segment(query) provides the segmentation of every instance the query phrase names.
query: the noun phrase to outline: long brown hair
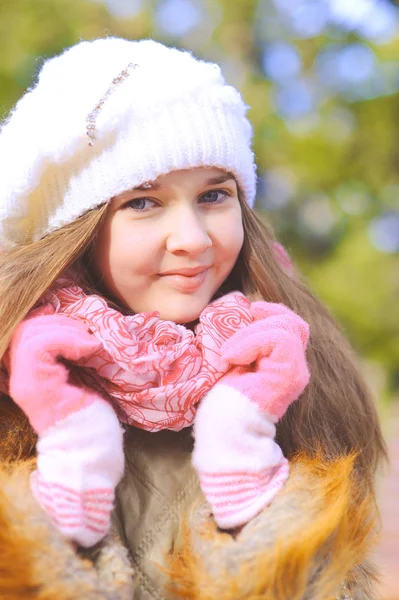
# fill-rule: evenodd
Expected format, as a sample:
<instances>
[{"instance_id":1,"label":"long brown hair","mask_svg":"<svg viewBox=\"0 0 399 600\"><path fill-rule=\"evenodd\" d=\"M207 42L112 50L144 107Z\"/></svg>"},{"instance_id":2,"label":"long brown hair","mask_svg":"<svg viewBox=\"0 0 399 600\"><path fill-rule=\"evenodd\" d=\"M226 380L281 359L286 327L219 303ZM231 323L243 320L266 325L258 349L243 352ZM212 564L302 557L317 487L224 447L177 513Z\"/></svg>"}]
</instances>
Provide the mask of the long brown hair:
<instances>
[{"instance_id":1,"label":"long brown hair","mask_svg":"<svg viewBox=\"0 0 399 600\"><path fill-rule=\"evenodd\" d=\"M242 203L243 222L246 235L237 272L241 273L241 289L247 296L285 304L309 322L311 332L307 355L311 376L310 382L301 398L291 406L278 426L278 440L286 455L290 457L301 450L311 455L321 452L328 458L333 458L353 451L357 452L357 471L366 485L373 487L373 477L380 460L386 457L386 449L373 399L362 376L353 350L337 324L326 308L312 293L308 285L296 269L291 275L283 267L277 257L273 244L275 237L271 227L257 216L246 204Z\"/></svg>"},{"instance_id":2,"label":"long brown hair","mask_svg":"<svg viewBox=\"0 0 399 600\"><path fill-rule=\"evenodd\" d=\"M367 487L372 486L374 472L379 461L386 453L375 408L357 366L353 351L325 307L316 299L298 273L288 274L280 264L273 249L274 233L262 220L240 199L245 236L244 244L238 260L231 274L222 287L223 292L238 288L250 298L283 303L301 315L310 325L311 336L307 353L311 374L311 381L301 398L292 405L278 427L278 440L287 458L302 450L312 455L321 451L327 459L354 451L358 452L357 464L358 472ZM72 265L81 286L88 292L99 292L118 307L117 300L109 296L92 274L91 257L96 238L107 209L105 205L87 213L72 223L34 243L0 254L0 358L4 354L16 326L64 270ZM120 310L127 311L121 305Z\"/></svg>"}]
</instances>

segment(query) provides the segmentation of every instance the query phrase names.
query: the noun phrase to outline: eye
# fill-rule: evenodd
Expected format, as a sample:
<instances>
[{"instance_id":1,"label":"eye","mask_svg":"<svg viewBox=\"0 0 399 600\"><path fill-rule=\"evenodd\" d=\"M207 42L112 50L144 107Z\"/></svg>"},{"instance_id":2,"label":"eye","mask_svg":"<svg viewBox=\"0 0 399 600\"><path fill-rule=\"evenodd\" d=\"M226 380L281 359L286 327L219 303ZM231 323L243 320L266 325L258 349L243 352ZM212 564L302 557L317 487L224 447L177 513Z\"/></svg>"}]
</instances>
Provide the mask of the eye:
<instances>
[{"instance_id":1,"label":"eye","mask_svg":"<svg viewBox=\"0 0 399 600\"><path fill-rule=\"evenodd\" d=\"M122 208L130 208L139 212L143 212L147 210L148 210L154 206L157 206L156 202L148 198L142 197L144 198L136 198L129 201L124 204Z\"/></svg>"},{"instance_id":2,"label":"eye","mask_svg":"<svg viewBox=\"0 0 399 600\"><path fill-rule=\"evenodd\" d=\"M231 192L230 194L227 190L220 189L216 190L212 190L208 191L201 195L200 200L207 204L215 204L223 202L227 198L231 197Z\"/></svg>"}]
</instances>

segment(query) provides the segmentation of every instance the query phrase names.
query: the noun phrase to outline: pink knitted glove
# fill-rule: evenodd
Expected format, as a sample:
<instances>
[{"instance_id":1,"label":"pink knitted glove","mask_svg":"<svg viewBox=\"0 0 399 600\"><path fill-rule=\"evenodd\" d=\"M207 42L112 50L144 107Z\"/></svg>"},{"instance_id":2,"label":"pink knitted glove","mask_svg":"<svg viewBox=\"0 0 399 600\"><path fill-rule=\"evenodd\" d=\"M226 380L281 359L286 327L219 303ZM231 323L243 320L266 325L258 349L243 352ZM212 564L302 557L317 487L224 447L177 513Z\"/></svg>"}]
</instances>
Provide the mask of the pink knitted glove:
<instances>
[{"instance_id":1,"label":"pink knitted glove","mask_svg":"<svg viewBox=\"0 0 399 600\"><path fill-rule=\"evenodd\" d=\"M32 474L31 483L33 491L38 501L65 537L87 547L96 544L109 530L115 488L123 473L124 465L122 428L110 404L93 391L71 383L65 361L75 362L91 355L99 349L99 342L87 330L84 324L62 315L53 314L32 317L20 324L13 337L10 348L9 365L9 394L25 413L39 436L37 447L37 470Z\"/></svg>"},{"instance_id":2,"label":"pink knitted glove","mask_svg":"<svg viewBox=\"0 0 399 600\"><path fill-rule=\"evenodd\" d=\"M297 315L283 305L255 301L252 306L256 318L261 319L236 332L222 347L222 357L233 367L213 388L201 402L195 421L195 443L193 463L199 474L202 489L212 509L218 526L224 529L237 527L249 521L269 503L287 479L289 472L288 464L275 440L275 423L285 412L289 405L301 395L310 379L305 354L309 333L308 325Z\"/></svg>"}]
</instances>

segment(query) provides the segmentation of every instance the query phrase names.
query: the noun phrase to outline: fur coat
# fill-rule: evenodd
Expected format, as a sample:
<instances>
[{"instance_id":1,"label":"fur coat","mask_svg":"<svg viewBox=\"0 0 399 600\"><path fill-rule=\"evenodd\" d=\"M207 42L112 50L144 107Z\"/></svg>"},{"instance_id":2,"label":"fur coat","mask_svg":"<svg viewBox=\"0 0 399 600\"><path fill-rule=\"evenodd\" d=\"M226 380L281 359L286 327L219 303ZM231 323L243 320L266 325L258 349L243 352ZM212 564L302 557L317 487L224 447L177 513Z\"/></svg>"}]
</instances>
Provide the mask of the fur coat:
<instances>
[{"instance_id":1,"label":"fur coat","mask_svg":"<svg viewBox=\"0 0 399 600\"><path fill-rule=\"evenodd\" d=\"M64 541L32 497L29 486L29 475L34 466L35 437L28 423L11 401L4 397L0 403L0 600L137 600L154 598L158 600L184 598L195 600L326 600L342 599L373 600L376 574L367 557L376 540L377 518L374 499L361 492L353 475L353 457L349 455L329 462L317 456L298 455L291 460L291 476L272 504L239 532L230 533L218 531L206 505L185 465L190 463L190 433L160 432L160 436L132 429L126 433L127 472L121 484L115 512L114 531L93 549L83 550ZM170 461L174 470L183 473L182 480L172 484ZM163 489L153 487L160 478L153 473L165 473ZM162 494L165 502L159 510L154 506ZM130 512L129 506L136 507L137 519ZM129 526L132 520L135 524L131 534ZM187 486L194 491L190 496ZM134 470L128 467L134 461Z\"/></svg>"}]
</instances>

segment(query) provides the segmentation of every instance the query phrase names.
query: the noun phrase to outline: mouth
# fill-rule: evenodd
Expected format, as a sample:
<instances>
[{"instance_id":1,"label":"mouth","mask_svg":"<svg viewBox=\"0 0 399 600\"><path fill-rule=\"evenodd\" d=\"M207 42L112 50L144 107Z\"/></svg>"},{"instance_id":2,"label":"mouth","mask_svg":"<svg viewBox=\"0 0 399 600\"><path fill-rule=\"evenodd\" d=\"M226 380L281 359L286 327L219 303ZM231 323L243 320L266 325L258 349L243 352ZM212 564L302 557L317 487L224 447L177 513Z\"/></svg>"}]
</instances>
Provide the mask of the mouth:
<instances>
[{"instance_id":1,"label":"mouth","mask_svg":"<svg viewBox=\"0 0 399 600\"><path fill-rule=\"evenodd\" d=\"M161 275L162 279L168 284L182 291L188 292L192 292L201 287L205 280L208 274L209 268L203 269L196 273L188 275L182 274L181 272L177 273L169 273Z\"/></svg>"},{"instance_id":2,"label":"mouth","mask_svg":"<svg viewBox=\"0 0 399 600\"><path fill-rule=\"evenodd\" d=\"M210 265L200 265L200 266L188 268L189 267L167 271L160 273L160 275L175 275L194 276L208 269Z\"/></svg>"}]
</instances>

